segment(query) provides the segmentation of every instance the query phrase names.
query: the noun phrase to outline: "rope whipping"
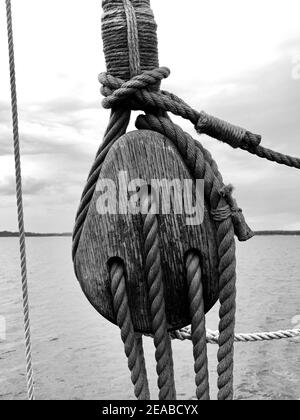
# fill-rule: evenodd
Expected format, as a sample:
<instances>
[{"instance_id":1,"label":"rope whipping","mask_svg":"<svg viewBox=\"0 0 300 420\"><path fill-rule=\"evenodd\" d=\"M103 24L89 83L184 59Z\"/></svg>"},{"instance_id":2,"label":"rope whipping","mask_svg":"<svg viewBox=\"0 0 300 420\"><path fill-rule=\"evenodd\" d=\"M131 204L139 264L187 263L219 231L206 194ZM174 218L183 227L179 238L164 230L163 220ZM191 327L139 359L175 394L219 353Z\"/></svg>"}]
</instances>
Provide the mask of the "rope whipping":
<instances>
[{"instance_id":1,"label":"rope whipping","mask_svg":"<svg viewBox=\"0 0 300 420\"><path fill-rule=\"evenodd\" d=\"M157 365L156 368L158 376L159 400L176 400L176 394L174 378L173 361L171 343L171 339L167 327L167 322L165 310L164 290L163 281L163 273L160 254L158 229L159 229L157 214L157 204L154 195L146 193L142 199L141 210L144 217L143 231L145 256L145 269L148 285L148 289L152 321L152 329L156 351L155 356Z\"/></svg>"},{"instance_id":2,"label":"rope whipping","mask_svg":"<svg viewBox=\"0 0 300 420\"><path fill-rule=\"evenodd\" d=\"M187 282L189 290L189 295L190 313L192 321L190 334L193 344L194 365L196 388L196 395L198 400L209 400L209 383L208 364L207 353L206 336L205 315L203 295L202 275L199 256L196 253L192 252L187 257L186 264Z\"/></svg>"},{"instance_id":3,"label":"rope whipping","mask_svg":"<svg viewBox=\"0 0 300 420\"><path fill-rule=\"evenodd\" d=\"M32 360L31 339L30 324L29 301L27 273L26 252L23 205L21 165L18 115L17 95L16 84L14 49L14 44L12 18L11 2L10 0L6 0L7 33L8 37L9 62L10 76L11 98L11 103L13 126L14 155L15 163L16 193L18 218L19 238L21 269L22 292L24 319L25 342L26 360L26 370L27 388L28 400L35 400L33 371Z\"/></svg>"},{"instance_id":4,"label":"rope whipping","mask_svg":"<svg viewBox=\"0 0 300 420\"><path fill-rule=\"evenodd\" d=\"M114 261L110 268L111 288L114 310L116 315L117 323L121 331L121 337L124 344L125 352L128 359L128 366L131 373L131 379L134 386L134 392L137 399L142 400L150 400L150 395L145 362L141 335L135 334L132 322L126 289L126 284L123 264L118 261Z\"/></svg>"}]
</instances>

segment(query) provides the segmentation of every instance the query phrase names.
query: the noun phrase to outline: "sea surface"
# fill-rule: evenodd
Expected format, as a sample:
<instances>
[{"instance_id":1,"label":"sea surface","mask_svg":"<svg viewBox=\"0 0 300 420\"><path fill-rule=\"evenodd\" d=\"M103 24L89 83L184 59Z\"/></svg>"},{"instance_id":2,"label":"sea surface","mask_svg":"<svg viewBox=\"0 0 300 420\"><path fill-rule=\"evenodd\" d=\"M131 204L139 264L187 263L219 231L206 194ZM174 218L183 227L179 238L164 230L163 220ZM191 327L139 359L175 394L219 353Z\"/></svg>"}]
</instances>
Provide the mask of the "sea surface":
<instances>
[{"instance_id":1,"label":"sea surface","mask_svg":"<svg viewBox=\"0 0 300 420\"><path fill-rule=\"evenodd\" d=\"M133 392L118 329L100 317L86 300L74 276L71 258L71 238L28 238L27 243L33 353L36 395L37 399L133 399ZM300 327L300 237L262 236L238 245L238 291L237 332L267 331ZM237 344L235 352L235 398L246 400L300 400L300 339L290 339L277 342ZM18 242L17 238L0 238L0 399L26 399L26 392L21 287L19 270ZM178 399L195 399L192 347L190 342L177 342L173 344ZM157 398L153 342L148 337L145 341L146 358L152 398ZM217 391L216 358L217 346L209 345L209 366L212 399L216 398ZM207 317L208 328L216 330L218 322L218 307L216 306ZM6 323L6 339L3 330L4 319Z\"/></svg>"}]
</instances>

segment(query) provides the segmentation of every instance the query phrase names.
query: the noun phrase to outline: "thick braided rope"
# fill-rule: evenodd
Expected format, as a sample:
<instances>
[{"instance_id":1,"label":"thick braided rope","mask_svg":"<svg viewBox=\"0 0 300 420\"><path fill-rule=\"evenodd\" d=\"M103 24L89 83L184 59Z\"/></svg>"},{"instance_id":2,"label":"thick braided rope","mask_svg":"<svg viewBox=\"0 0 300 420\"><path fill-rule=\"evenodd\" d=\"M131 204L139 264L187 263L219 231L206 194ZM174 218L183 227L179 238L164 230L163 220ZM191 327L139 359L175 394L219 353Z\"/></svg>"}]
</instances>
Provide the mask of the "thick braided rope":
<instances>
[{"instance_id":1,"label":"thick braided rope","mask_svg":"<svg viewBox=\"0 0 300 420\"><path fill-rule=\"evenodd\" d=\"M104 73L100 75L100 80L104 87L101 92L106 96L103 102L104 108L110 108L125 101L133 109L138 110L149 111L149 109L165 112L170 112L176 115L191 121L197 131L201 134L206 134L212 137L228 144L234 148L239 148L257 156L273 162L295 168L300 170L300 159L268 149L260 145L261 141L261 136L252 133L247 130L231 124L227 122L207 114L203 111L199 112L195 110L175 95L164 91L150 91L145 88L133 90L130 85L127 88L121 79L115 78L112 83L112 77ZM125 94L124 89L128 89L128 95ZM137 77L142 78L143 74ZM162 67L166 71L170 70Z\"/></svg>"},{"instance_id":2,"label":"thick braided rope","mask_svg":"<svg viewBox=\"0 0 300 420\"><path fill-rule=\"evenodd\" d=\"M10 0L6 0L7 27L9 56L10 79L11 93L11 101L13 125L14 152L15 162L16 194L17 202L20 248L21 273L22 285L22 292L24 316L25 342L26 356L26 368L27 386L28 400L35 400L34 391L34 383L32 362L31 339L30 324L28 286L27 275L26 252L25 238L24 219L23 207L22 188L21 161L20 156L20 144L19 139L18 116L17 96L15 71L14 52L14 46L12 20L11 2Z\"/></svg>"},{"instance_id":3,"label":"thick braided rope","mask_svg":"<svg viewBox=\"0 0 300 420\"><path fill-rule=\"evenodd\" d=\"M208 368L207 349L206 338L205 315L203 295L203 291L200 261L200 259L198 255L194 253L190 253L187 258L186 265L187 277L187 281L189 289L189 294L190 312L192 321L191 330L191 337L193 344L193 352L195 364L194 364L196 388L196 395L198 400L209 400L209 381Z\"/></svg>"},{"instance_id":4,"label":"thick braided rope","mask_svg":"<svg viewBox=\"0 0 300 420\"><path fill-rule=\"evenodd\" d=\"M219 316L220 320L219 327L218 374L218 386L219 390L218 397L219 400L233 400L233 374L234 352L235 313L236 311L236 263L234 231L231 219L227 219L218 224L217 233L218 242L219 246L218 250L219 258L219 295L220 305Z\"/></svg>"},{"instance_id":5,"label":"thick braided rope","mask_svg":"<svg viewBox=\"0 0 300 420\"><path fill-rule=\"evenodd\" d=\"M126 285L123 265L117 261L112 264L110 271L111 285L111 290L113 298L113 303L118 325L121 331L121 336L125 349L125 353L128 359L128 366L131 372L131 379L134 386L135 397L140 400L149 400L150 396L146 370L141 337L137 336L134 331L126 290Z\"/></svg>"},{"instance_id":6,"label":"thick braided rope","mask_svg":"<svg viewBox=\"0 0 300 420\"><path fill-rule=\"evenodd\" d=\"M221 305L220 310L220 324L219 329L220 333L218 359L219 363L218 368L219 380L218 378L219 395L219 399L233 399L233 355L235 312L235 302L236 262L235 251L234 230L231 216L219 223L216 221L217 229L218 250L219 258L219 291ZM138 116L136 124L138 128L156 131L167 136L174 144L178 149L195 179L204 179L204 190L205 196L212 210L221 209L227 204L222 194L224 187L221 182L221 178L214 173L217 172L217 166L213 164L213 169L207 160L211 157L203 152L203 147L197 147L194 139L186 133L169 119L150 115Z\"/></svg>"},{"instance_id":7,"label":"thick braided rope","mask_svg":"<svg viewBox=\"0 0 300 420\"><path fill-rule=\"evenodd\" d=\"M145 265L145 269L148 285L148 289L152 321L152 330L154 337L154 342L156 350L155 355L157 364L156 368L158 376L159 400L175 400L176 396L173 367L171 341L167 328L167 322L165 310L165 306L163 280L163 276L159 246L158 229L158 222L156 214L156 204L154 199L152 200L148 194L143 198L142 207L142 213L144 216L143 237L144 235Z\"/></svg>"},{"instance_id":8,"label":"thick braided rope","mask_svg":"<svg viewBox=\"0 0 300 420\"><path fill-rule=\"evenodd\" d=\"M127 29L127 36L128 48L129 60L130 76L133 77L141 73L141 67L139 47L139 38L137 21L137 17L131 0L123 0L123 3L126 17Z\"/></svg>"},{"instance_id":9,"label":"thick braided rope","mask_svg":"<svg viewBox=\"0 0 300 420\"><path fill-rule=\"evenodd\" d=\"M272 332L243 333L239 334L235 334L234 339L235 343L249 343L278 340L300 338L300 329L294 329L290 330L283 330ZM191 328L189 327L171 333L171 337L174 339L177 339L181 341L188 340L192 340L191 332ZM207 330L206 339L207 343L214 344L219 344L219 332Z\"/></svg>"}]
</instances>

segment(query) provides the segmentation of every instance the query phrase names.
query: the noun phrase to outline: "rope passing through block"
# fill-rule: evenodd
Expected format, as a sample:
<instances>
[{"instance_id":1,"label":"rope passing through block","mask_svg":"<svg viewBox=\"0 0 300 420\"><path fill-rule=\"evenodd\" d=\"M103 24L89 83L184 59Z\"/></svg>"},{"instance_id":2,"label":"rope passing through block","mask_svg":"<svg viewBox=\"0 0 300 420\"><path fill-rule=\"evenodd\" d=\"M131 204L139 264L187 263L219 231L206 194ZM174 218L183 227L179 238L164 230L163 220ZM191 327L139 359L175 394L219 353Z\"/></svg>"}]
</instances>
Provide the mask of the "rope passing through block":
<instances>
[{"instance_id":1,"label":"rope passing through block","mask_svg":"<svg viewBox=\"0 0 300 420\"><path fill-rule=\"evenodd\" d=\"M145 377L145 364L143 358L138 359L143 353L141 342L135 332L152 334L155 343L159 393L160 399L175 399L176 395L171 345L169 332L181 339L190 337L193 341L197 392L198 399L209 399L206 345L205 313L219 297L220 304L218 336L214 335L210 340L218 343L218 400L233 400L233 375L236 301L236 274L235 235L241 242L250 239L253 234L232 194L232 187L225 185L216 163L209 152L197 141L171 121L168 112L191 121L198 133L208 135L231 146L280 164L300 168L300 159L277 153L261 146L261 136L194 109L174 94L159 89L162 81L171 73L166 67L159 67L156 28L149 0L103 0L102 32L107 71L99 75L104 108L111 109L111 117L103 142L97 154L85 187L77 214L73 237L73 255L75 271L85 293L96 309L111 321L119 325L130 367L137 397L148 395ZM153 148L149 161L154 159L157 172L161 156L150 143L155 133L156 147L163 138L164 146L163 151L175 149L180 157L181 166L186 168L193 180L204 179L204 191L206 218L201 231L201 240L195 246L185 248L192 253L183 256L176 248L175 233L167 236L162 227L168 224L166 217L162 223L160 215L147 214L143 219L142 239L141 232L135 232L142 223L136 219L118 220L118 227L122 238L134 231L139 244L143 246L142 257L135 249L131 253L131 244L124 246L126 240L114 236L114 221L103 214L100 218L95 215L96 187L98 180L115 170L113 156L118 163L116 167L120 171L120 162L126 166L130 162L132 170L144 174L146 164L139 172L140 156L148 157L147 146ZM176 327L178 307L170 304L169 290L172 296L180 291L177 306L181 306L185 299L189 302L189 321L192 325L190 332ZM173 263L165 254L165 249L172 249L177 264L181 267L177 256L187 257L186 276L183 293L175 279L183 274L170 276L170 267ZM108 282L105 267L109 258L121 257L123 269L127 268L127 277L123 276L117 269L109 274L114 276ZM137 134L125 135L133 109L145 112L136 119ZM207 270L207 252L203 250L203 243L213 242L214 266ZM217 276L217 290L209 288L207 272ZM122 299L118 300L118 287L113 281L119 272L118 282L122 280ZM135 261L135 272L123 263L129 254L130 259ZM134 149L129 157L117 158L119 152L126 153L133 144ZM145 269L145 279L136 277L137 266L140 273ZM105 243L102 234L108 230L110 243ZM188 230L179 228L177 233L184 237ZM211 302L207 303L208 288L212 293ZM138 368L130 357L133 350ZM139 135L139 143L134 145L134 138ZM99 242L104 255L99 255ZM110 312L114 305L114 317ZM145 284L148 288L145 298ZM189 235L192 239L198 235Z\"/></svg>"}]
</instances>

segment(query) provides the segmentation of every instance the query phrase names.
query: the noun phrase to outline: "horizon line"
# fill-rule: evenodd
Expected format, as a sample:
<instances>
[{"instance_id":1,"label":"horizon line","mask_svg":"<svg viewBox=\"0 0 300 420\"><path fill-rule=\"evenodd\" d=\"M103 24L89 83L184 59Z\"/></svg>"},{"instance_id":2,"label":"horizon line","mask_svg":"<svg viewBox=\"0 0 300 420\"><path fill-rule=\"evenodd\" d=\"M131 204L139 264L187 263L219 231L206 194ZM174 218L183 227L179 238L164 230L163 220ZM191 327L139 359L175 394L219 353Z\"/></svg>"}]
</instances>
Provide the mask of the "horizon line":
<instances>
[{"instance_id":1,"label":"horizon line","mask_svg":"<svg viewBox=\"0 0 300 420\"><path fill-rule=\"evenodd\" d=\"M253 231L255 235L270 235L274 234L281 235L300 235L300 230L296 230L274 229L269 229L271 230L265 229L267 230L261 230ZM31 236L56 237L62 236L66 237L70 237L72 236L72 232L35 232L27 231L29 232L25 232L25 235L30 237ZM18 237L19 233L15 231L2 230L4 231L0 231L0 237Z\"/></svg>"}]
</instances>

